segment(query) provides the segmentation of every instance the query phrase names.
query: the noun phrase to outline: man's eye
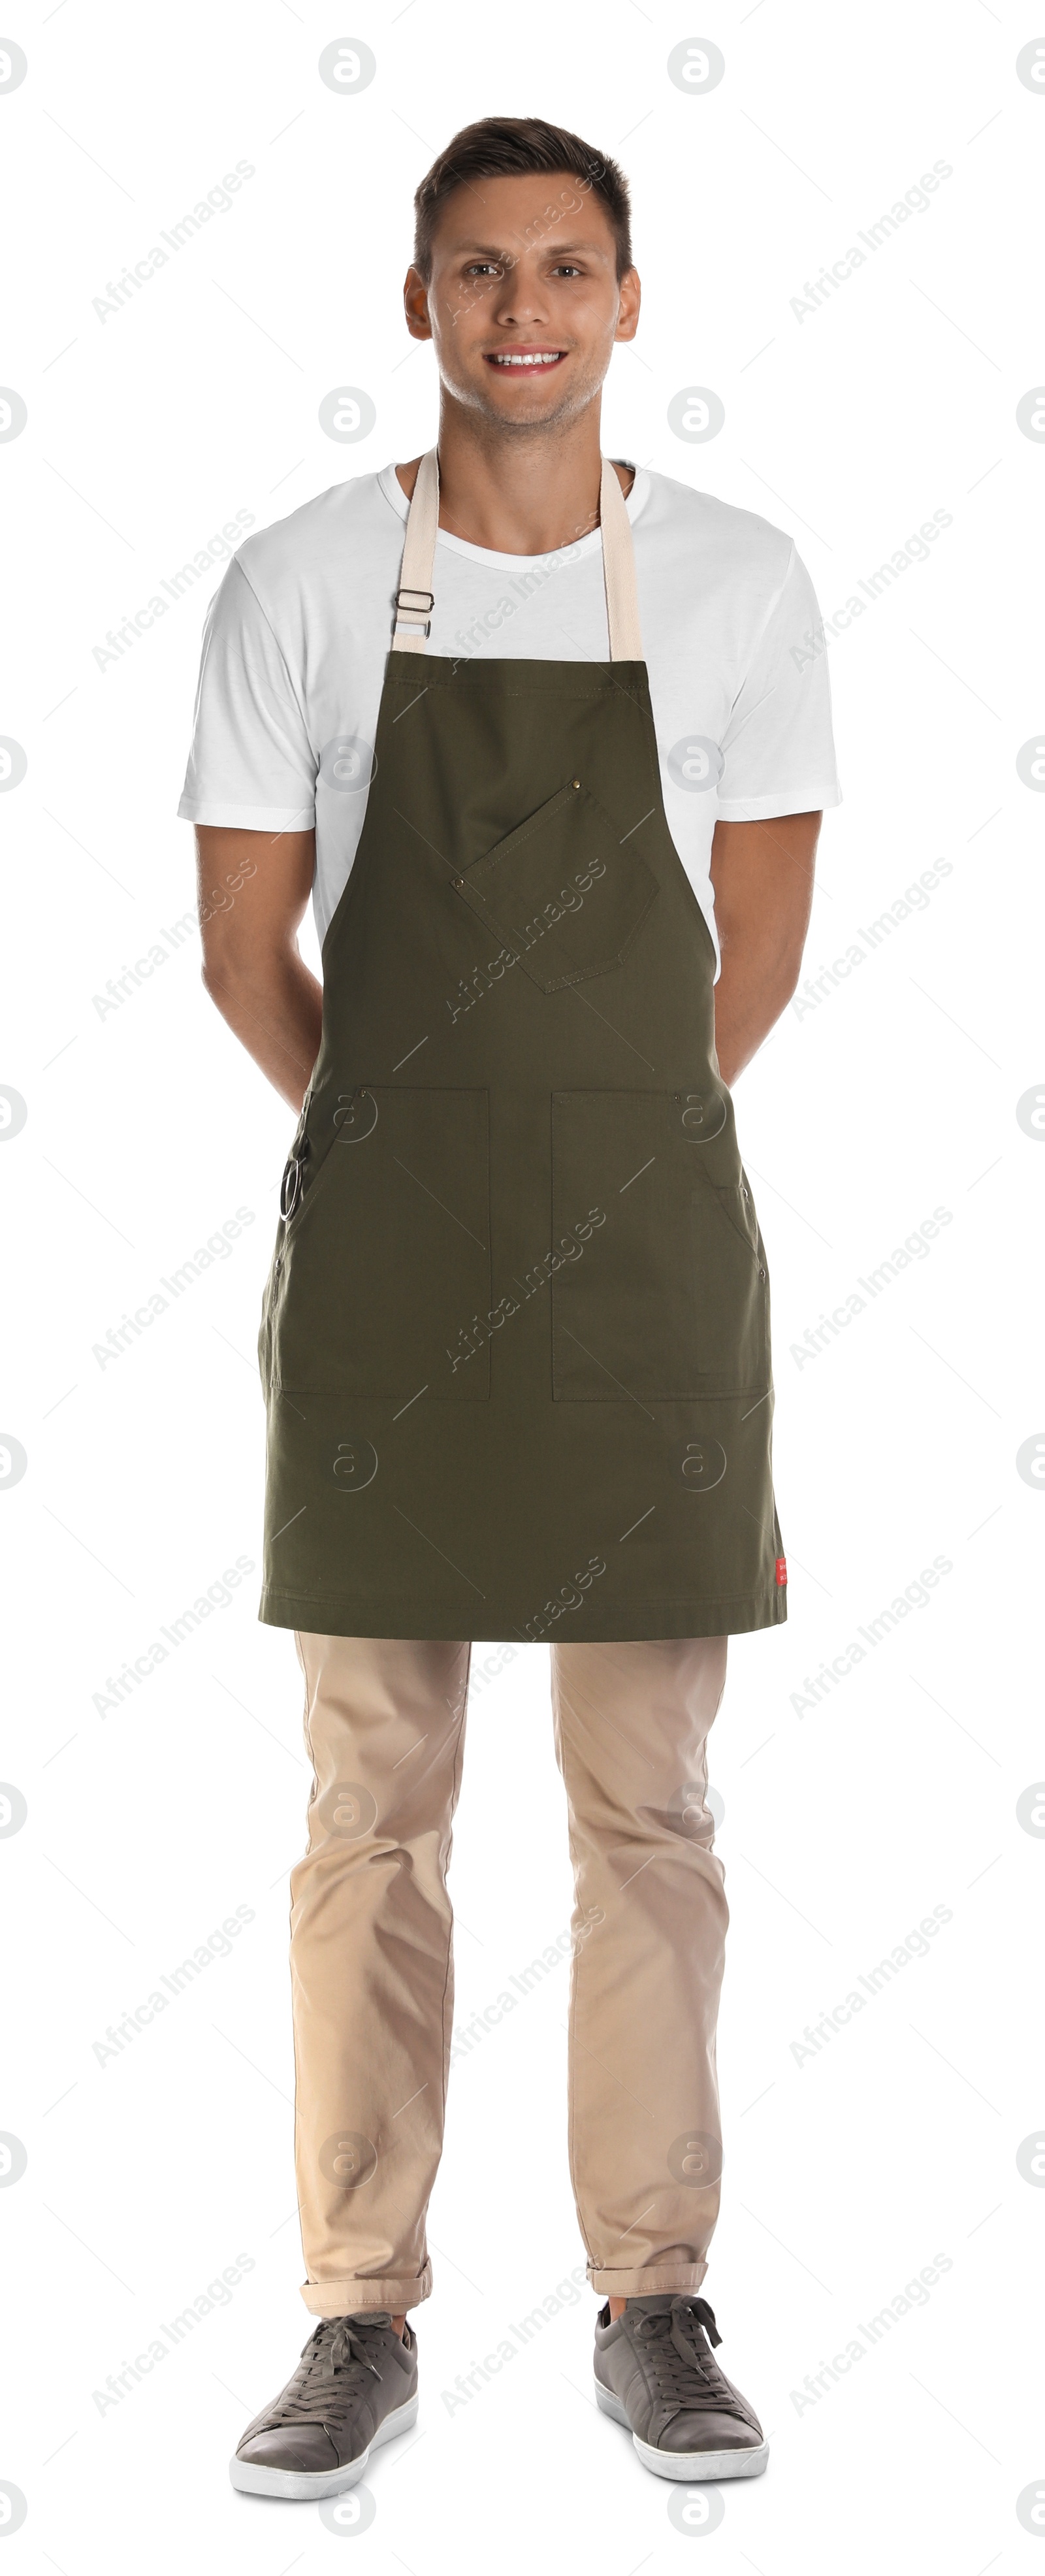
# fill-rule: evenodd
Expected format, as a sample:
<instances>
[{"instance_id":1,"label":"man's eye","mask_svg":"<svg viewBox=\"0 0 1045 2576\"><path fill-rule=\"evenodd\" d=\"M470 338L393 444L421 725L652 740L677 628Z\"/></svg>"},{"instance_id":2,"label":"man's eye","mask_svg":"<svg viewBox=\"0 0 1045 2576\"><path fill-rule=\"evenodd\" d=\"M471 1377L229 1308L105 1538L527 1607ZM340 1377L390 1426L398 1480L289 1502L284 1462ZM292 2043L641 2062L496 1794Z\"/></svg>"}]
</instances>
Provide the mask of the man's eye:
<instances>
[{"instance_id":1,"label":"man's eye","mask_svg":"<svg viewBox=\"0 0 1045 2576\"><path fill-rule=\"evenodd\" d=\"M493 275L499 273L498 264L491 262L483 263L477 262L468 265L465 273L471 275Z\"/></svg>"}]
</instances>

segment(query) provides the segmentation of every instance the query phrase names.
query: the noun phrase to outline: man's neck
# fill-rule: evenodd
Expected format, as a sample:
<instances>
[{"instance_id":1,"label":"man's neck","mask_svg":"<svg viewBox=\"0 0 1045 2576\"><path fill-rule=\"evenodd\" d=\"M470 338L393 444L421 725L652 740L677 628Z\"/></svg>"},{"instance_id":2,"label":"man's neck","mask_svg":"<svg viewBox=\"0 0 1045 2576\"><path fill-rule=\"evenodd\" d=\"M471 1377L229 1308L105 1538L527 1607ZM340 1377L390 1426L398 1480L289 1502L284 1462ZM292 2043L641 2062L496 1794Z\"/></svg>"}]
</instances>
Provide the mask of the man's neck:
<instances>
[{"instance_id":1,"label":"man's neck","mask_svg":"<svg viewBox=\"0 0 1045 2576\"><path fill-rule=\"evenodd\" d=\"M505 554L538 555L571 545L598 525L601 464L598 415L594 407L564 429L528 438L515 431L507 438L444 407L439 430L440 528L476 546ZM397 479L409 499L412 495L420 458L396 467ZM627 496L634 478L630 468L616 467L622 490Z\"/></svg>"}]
</instances>

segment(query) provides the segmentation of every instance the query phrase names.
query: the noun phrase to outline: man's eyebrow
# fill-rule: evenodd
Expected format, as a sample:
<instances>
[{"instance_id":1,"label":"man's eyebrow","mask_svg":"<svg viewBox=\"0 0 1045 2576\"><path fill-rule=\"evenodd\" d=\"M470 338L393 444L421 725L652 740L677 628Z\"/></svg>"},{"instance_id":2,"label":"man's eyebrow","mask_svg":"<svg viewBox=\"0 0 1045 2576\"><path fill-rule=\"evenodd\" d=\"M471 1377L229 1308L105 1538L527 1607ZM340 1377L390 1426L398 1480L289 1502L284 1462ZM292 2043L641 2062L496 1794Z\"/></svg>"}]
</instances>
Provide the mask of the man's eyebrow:
<instances>
[{"instance_id":1,"label":"man's eyebrow","mask_svg":"<svg viewBox=\"0 0 1045 2576\"><path fill-rule=\"evenodd\" d=\"M465 241L454 245L455 255L479 256L500 261L511 260L519 255L516 251L478 242ZM594 242L563 242L558 240L540 245L554 252L558 258L580 253L609 255L604 245ZM524 234L519 239L522 247L527 247Z\"/></svg>"}]
</instances>

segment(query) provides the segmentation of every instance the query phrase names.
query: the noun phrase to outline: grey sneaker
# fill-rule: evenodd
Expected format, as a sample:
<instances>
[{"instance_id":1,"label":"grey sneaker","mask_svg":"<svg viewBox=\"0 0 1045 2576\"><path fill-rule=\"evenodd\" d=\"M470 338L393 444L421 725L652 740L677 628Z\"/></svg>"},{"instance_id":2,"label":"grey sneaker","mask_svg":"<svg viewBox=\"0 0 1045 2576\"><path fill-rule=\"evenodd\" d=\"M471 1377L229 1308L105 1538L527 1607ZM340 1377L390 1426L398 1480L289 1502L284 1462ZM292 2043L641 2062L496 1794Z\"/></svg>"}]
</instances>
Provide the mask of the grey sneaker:
<instances>
[{"instance_id":1,"label":"grey sneaker","mask_svg":"<svg viewBox=\"0 0 1045 2576\"><path fill-rule=\"evenodd\" d=\"M595 2389L598 2406L631 2431L635 2449L646 2467L661 2477L693 2483L760 2474L767 2465L769 2447L752 2407L721 2371L710 2349L721 2342L709 2303L694 2294L667 2294L628 2298L623 2314L611 2324L608 2302L598 2313L595 2335Z\"/></svg>"},{"instance_id":2,"label":"grey sneaker","mask_svg":"<svg viewBox=\"0 0 1045 2576\"><path fill-rule=\"evenodd\" d=\"M229 2465L233 2487L255 2494L294 2499L320 2499L353 2486L364 2474L372 2449L411 2427L417 2415L417 2339L408 2322L401 2339L388 2311L369 2311L320 2322L302 2350L301 2362L284 2390L248 2426Z\"/></svg>"}]
</instances>

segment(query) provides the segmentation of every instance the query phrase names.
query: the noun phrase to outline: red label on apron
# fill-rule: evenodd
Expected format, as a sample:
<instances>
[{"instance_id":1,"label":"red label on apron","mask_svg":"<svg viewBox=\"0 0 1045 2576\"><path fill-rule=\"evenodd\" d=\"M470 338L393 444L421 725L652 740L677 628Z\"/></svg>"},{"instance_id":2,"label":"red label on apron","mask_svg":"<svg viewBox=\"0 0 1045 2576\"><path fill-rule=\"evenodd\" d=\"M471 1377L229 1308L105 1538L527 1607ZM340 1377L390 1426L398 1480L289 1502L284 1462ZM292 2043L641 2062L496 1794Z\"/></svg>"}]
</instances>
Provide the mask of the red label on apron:
<instances>
[{"instance_id":1,"label":"red label on apron","mask_svg":"<svg viewBox=\"0 0 1045 2576\"><path fill-rule=\"evenodd\" d=\"M786 1557L780 1556L775 1560L776 1583L777 1587L785 1587L787 1583Z\"/></svg>"}]
</instances>

